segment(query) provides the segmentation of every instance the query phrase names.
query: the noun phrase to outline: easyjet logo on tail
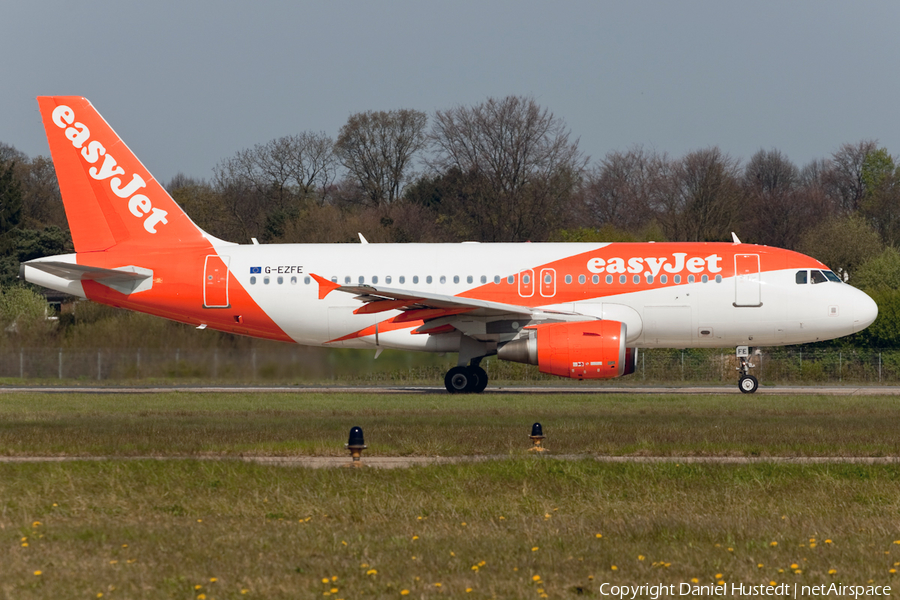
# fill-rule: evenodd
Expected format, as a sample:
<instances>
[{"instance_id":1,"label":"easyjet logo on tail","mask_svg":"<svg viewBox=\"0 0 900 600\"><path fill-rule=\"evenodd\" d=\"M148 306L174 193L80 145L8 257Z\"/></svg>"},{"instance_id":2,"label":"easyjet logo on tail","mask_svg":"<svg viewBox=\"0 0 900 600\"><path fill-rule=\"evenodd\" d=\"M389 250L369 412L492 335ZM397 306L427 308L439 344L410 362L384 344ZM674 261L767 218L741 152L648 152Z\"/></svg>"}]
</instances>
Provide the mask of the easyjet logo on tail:
<instances>
[{"instance_id":1,"label":"easyjet logo on tail","mask_svg":"<svg viewBox=\"0 0 900 600\"><path fill-rule=\"evenodd\" d=\"M101 165L90 167L88 171L92 178L99 181L108 180L112 192L119 198L126 199L129 212L135 217L143 220L144 229L154 235L158 224L167 224L167 211L153 207L150 199L146 195L135 193L146 187L146 183L140 175L135 173L127 184L123 184L124 168L118 165L116 159L108 153L101 142L90 139L90 132L87 126L75 120L75 112L69 106L59 105L52 111L52 120L55 125L65 130L65 134L75 148L81 150L81 156L87 163L95 165L103 158Z\"/></svg>"}]
</instances>

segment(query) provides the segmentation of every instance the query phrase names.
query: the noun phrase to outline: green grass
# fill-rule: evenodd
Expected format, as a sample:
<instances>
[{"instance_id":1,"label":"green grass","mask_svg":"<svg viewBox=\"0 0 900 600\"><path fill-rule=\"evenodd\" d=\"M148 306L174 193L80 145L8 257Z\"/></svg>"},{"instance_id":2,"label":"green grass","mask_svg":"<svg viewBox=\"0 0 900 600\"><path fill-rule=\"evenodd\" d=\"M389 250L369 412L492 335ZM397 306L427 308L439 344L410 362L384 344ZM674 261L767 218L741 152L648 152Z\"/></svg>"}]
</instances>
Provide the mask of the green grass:
<instances>
[{"instance_id":1,"label":"green grass","mask_svg":"<svg viewBox=\"0 0 900 600\"><path fill-rule=\"evenodd\" d=\"M413 597L538 598L541 589L551 597L598 596L600 583L714 582L717 574L732 582L892 582L890 570L900 557L897 515L900 510L900 469L894 467L766 465L736 466L606 464L544 460L535 457L482 464L419 467L406 470L270 468L235 462L133 462L0 465L0 495L3 499L0 540L1 590L14 598L74 598L78 597L167 598L319 598L336 586L335 598L399 598L405 588Z\"/></svg>"},{"instance_id":2,"label":"green grass","mask_svg":"<svg viewBox=\"0 0 900 600\"><path fill-rule=\"evenodd\" d=\"M896 396L793 396L590 394L486 394L478 396L451 396L444 394L263 393L55 394L34 392L0 394L0 455L137 456L270 455L342 456L350 427L362 426L371 455L388 456L521 455L528 448L531 423L541 421L547 437L545 445L556 453L571 454L691 456L900 456L900 412Z\"/></svg>"},{"instance_id":3,"label":"green grass","mask_svg":"<svg viewBox=\"0 0 900 600\"><path fill-rule=\"evenodd\" d=\"M578 454L739 455L897 455L898 410L890 397L788 397L521 394L458 398L450 395L256 394L7 394L0 394L0 451L4 454L118 455L341 455L350 426L363 425L372 455L503 454L504 460L395 469L305 469L231 461L181 460L76 461L60 463L0 463L0 596L11 598L269 598L479 598L600 597L601 583L630 584L726 581L730 583L894 584L900 561L900 466L773 464L614 464L583 460L562 461L527 455L529 426L540 419L553 452Z\"/></svg>"}]
</instances>

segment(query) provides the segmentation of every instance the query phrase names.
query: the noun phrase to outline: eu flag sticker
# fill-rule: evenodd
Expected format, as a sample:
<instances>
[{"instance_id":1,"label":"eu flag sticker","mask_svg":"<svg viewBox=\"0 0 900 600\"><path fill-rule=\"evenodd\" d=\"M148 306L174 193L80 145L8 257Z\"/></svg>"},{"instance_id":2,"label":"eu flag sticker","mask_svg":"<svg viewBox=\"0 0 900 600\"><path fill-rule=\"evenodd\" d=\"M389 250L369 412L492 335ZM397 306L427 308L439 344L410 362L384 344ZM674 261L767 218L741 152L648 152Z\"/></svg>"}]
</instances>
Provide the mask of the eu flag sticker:
<instances>
[{"instance_id":1,"label":"eu flag sticker","mask_svg":"<svg viewBox=\"0 0 900 600\"><path fill-rule=\"evenodd\" d=\"M257 267L250 267L250 273L253 274L257 274L261 273L261 267Z\"/></svg>"}]
</instances>

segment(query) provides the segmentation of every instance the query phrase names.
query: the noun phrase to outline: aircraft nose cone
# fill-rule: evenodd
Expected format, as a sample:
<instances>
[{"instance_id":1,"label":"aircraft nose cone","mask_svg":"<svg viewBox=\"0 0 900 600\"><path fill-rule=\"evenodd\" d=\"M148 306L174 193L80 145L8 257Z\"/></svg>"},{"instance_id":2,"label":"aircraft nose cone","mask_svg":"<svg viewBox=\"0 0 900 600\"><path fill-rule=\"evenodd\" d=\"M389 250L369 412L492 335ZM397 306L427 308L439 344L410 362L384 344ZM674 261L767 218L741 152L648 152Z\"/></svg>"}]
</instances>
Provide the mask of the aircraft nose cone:
<instances>
[{"instance_id":1,"label":"aircraft nose cone","mask_svg":"<svg viewBox=\"0 0 900 600\"><path fill-rule=\"evenodd\" d=\"M860 331L872 324L878 315L878 307L875 301L869 296L862 291L858 291L853 303L853 313L854 317L853 328L854 333Z\"/></svg>"}]
</instances>

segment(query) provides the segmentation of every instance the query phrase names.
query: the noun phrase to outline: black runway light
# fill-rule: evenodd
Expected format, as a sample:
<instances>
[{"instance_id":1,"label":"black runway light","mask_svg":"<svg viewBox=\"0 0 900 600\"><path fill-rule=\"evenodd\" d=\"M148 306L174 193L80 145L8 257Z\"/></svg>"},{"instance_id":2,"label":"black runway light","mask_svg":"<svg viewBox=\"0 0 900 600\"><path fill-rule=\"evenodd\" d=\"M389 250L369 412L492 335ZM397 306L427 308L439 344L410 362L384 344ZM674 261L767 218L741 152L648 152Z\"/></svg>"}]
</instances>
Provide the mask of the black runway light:
<instances>
[{"instance_id":1,"label":"black runway light","mask_svg":"<svg viewBox=\"0 0 900 600\"><path fill-rule=\"evenodd\" d=\"M358 426L353 426L350 431L348 441L345 446L350 452L353 466L360 466L360 459L362 451L368 447L365 444L362 428Z\"/></svg>"},{"instance_id":2,"label":"black runway light","mask_svg":"<svg viewBox=\"0 0 900 600\"><path fill-rule=\"evenodd\" d=\"M542 446L542 441L545 437L543 433L542 426L539 422L535 422L532 426L531 435L529 436L533 445L528 451L543 452L548 450Z\"/></svg>"}]
</instances>

